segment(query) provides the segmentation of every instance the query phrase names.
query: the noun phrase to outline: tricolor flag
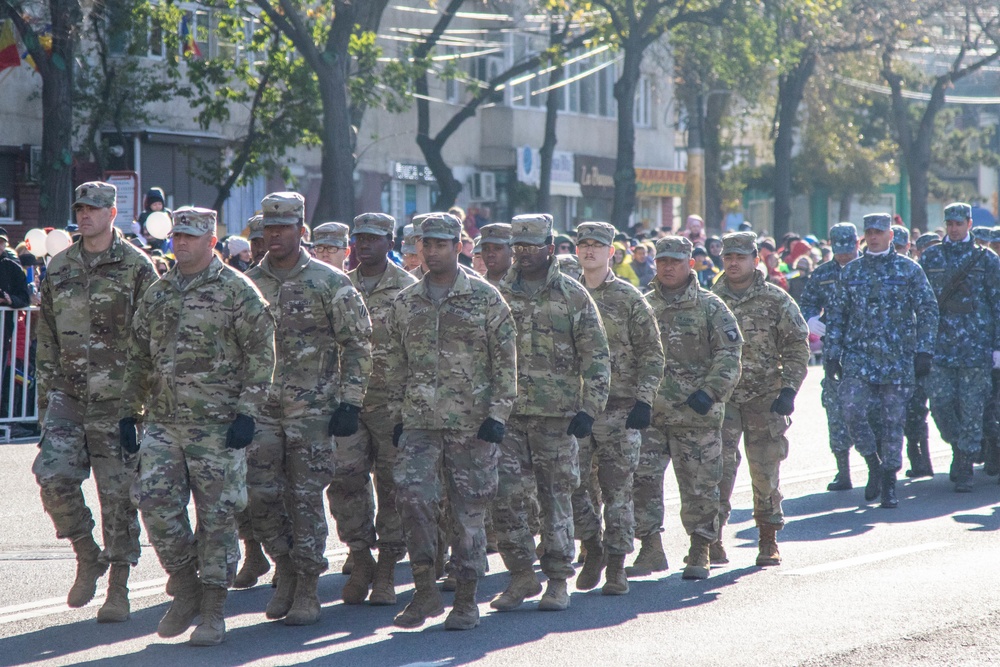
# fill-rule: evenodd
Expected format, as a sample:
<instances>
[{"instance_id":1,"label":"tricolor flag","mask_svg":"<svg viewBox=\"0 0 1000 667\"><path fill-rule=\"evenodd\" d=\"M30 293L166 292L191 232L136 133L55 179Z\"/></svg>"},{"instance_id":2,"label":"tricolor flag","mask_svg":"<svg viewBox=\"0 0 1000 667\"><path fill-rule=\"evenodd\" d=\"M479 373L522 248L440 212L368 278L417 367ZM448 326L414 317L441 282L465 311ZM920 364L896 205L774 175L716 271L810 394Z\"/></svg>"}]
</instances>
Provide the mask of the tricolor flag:
<instances>
[{"instance_id":1,"label":"tricolor flag","mask_svg":"<svg viewBox=\"0 0 1000 667\"><path fill-rule=\"evenodd\" d=\"M20 50L16 39L12 20L8 19L3 21L0 27L0 71L9 68L19 66L21 63Z\"/></svg>"},{"instance_id":2,"label":"tricolor flag","mask_svg":"<svg viewBox=\"0 0 1000 667\"><path fill-rule=\"evenodd\" d=\"M202 56L200 49L189 26L186 14L182 19L181 28L181 35L182 51L183 55L198 58Z\"/></svg>"}]
</instances>

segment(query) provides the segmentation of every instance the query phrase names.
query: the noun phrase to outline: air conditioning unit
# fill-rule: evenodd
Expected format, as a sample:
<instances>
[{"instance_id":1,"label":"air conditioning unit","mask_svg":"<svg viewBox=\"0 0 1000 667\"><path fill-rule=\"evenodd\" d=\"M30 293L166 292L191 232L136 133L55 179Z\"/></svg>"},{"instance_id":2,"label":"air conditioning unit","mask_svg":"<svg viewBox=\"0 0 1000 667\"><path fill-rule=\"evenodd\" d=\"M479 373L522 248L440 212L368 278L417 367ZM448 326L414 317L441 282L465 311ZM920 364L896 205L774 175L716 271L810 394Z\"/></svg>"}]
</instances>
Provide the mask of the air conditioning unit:
<instances>
[{"instance_id":1,"label":"air conditioning unit","mask_svg":"<svg viewBox=\"0 0 1000 667\"><path fill-rule=\"evenodd\" d=\"M471 175L469 182L470 200L480 202L496 202L496 175L491 172L476 172Z\"/></svg>"}]
</instances>

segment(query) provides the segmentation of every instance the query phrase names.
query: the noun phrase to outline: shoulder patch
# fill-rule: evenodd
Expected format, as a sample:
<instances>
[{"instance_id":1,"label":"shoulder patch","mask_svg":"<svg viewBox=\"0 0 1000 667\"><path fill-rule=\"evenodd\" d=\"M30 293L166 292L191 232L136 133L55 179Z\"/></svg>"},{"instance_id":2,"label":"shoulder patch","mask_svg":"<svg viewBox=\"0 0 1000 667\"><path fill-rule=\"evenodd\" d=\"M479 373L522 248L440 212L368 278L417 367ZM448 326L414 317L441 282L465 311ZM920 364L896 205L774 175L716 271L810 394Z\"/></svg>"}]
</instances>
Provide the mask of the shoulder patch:
<instances>
[{"instance_id":1,"label":"shoulder patch","mask_svg":"<svg viewBox=\"0 0 1000 667\"><path fill-rule=\"evenodd\" d=\"M728 328L724 330L724 332L730 342L738 342L740 338L740 334L736 328Z\"/></svg>"}]
</instances>

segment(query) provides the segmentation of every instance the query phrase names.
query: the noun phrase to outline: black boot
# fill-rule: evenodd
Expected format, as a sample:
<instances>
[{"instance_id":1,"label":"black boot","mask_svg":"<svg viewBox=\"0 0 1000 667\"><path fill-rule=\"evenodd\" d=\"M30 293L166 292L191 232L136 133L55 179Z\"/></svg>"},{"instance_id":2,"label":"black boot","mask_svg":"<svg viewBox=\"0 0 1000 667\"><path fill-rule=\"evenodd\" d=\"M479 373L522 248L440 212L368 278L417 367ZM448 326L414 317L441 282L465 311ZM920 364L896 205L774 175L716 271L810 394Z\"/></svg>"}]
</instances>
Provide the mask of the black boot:
<instances>
[{"instance_id":1,"label":"black boot","mask_svg":"<svg viewBox=\"0 0 1000 667\"><path fill-rule=\"evenodd\" d=\"M865 457L865 460L868 467L868 480L865 489L864 496L866 501L872 501L879 497L881 490L881 462L878 454L872 454Z\"/></svg>"},{"instance_id":2,"label":"black boot","mask_svg":"<svg viewBox=\"0 0 1000 667\"><path fill-rule=\"evenodd\" d=\"M919 441L920 461L920 469L921 475L917 476L929 477L933 477L934 473L930 455L928 438L925 436Z\"/></svg>"},{"instance_id":3,"label":"black boot","mask_svg":"<svg viewBox=\"0 0 1000 667\"><path fill-rule=\"evenodd\" d=\"M984 468L985 474L989 476L997 476L1000 472L1000 450L998 450L997 443L990 438L986 443L986 458Z\"/></svg>"},{"instance_id":4,"label":"black boot","mask_svg":"<svg viewBox=\"0 0 1000 667\"><path fill-rule=\"evenodd\" d=\"M905 473L905 476L909 478L921 477L920 472L921 468L920 451L919 442L915 439L907 437L906 452L910 467Z\"/></svg>"},{"instance_id":5,"label":"black boot","mask_svg":"<svg viewBox=\"0 0 1000 667\"><path fill-rule=\"evenodd\" d=\"M949 473L949 479L953 483L957 481L957 472L959 461L959 452L955 445L951 445L953 453L953 458L950 466Z\"/></svg>"},{"instance_id":6,"label":"black boot","mask_svg":"<svg viewBox=\"0 0 1000 667\"><path fill-rule=\"evenodd\" d=\"M964 493L972 491L973 485L973 460L974 456L958 450L956 450L953 466L955 470L955 481L954 491Z\"/></svg>"},{"instance_id":7,"label":"black boot","mask_svg":"<svg viewBox=\"0 0 1000 667\"><path fill-rule=\"evenodd\" d=\"M895 489L896 479L896 471L884 470L882 474L881 507L889 509L896 508L898 505Z\"/></svg>"},{"instance_id":8,"label":"black boot","mask_svg":"<svg viewBox=\"0 0 1000 667\"><path fill-rule=\"evenodd\" d=\"M827 487L827 491L836 491L849 490L853 488L850 472L849 463L849 450L844 450L840 451L835 451L834 454L837 464L837 473L833 481Z\"/></svg>"}]
</instances>

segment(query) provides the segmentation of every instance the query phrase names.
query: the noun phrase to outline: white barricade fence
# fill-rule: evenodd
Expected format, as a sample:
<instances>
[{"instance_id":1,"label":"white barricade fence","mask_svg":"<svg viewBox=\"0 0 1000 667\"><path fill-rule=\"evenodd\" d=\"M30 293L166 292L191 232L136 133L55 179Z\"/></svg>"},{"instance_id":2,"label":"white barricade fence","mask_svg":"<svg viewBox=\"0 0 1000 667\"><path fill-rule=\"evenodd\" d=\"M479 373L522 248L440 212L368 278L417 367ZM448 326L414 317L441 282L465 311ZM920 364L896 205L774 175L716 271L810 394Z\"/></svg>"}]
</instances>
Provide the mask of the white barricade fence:
<instances>
[{"instance_id":1,"label":"white barricade fence","mask_svg":"<svg viewBox=\"0 0 1000 667\"><path fill-rule=\"evenodd\" d=\"M38 405L35 363L34 328L40 310L36 307L17 309L0 306L0 363L2 382L0 386L0 442L10 442L14 425L22 424L30 427L38 423Z\"/></svg>"}]
</instances>

